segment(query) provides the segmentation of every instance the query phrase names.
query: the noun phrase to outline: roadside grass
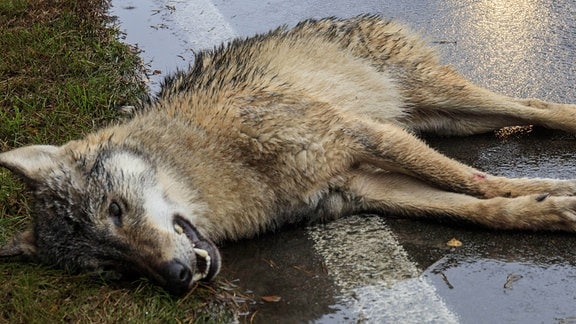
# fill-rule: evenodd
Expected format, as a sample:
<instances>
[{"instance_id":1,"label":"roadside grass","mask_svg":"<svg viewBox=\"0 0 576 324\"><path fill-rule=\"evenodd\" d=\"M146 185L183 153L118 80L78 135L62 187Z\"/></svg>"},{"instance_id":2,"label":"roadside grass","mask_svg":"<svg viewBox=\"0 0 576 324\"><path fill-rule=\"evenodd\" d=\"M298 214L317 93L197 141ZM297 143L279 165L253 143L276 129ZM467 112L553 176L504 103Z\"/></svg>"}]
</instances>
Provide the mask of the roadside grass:
<instances>
[{"instance_id":1,"label":"roadside grass","mask_svg":"<svg viewBox=\"0 0 576 324\"><path fill-rule=\"evenodd\" d=\"M114 107L132 102L146 90L138 74L142 63L132 49L117 40L118 34L104 14L107 3L103 0L1 0L0 5L0 119L0 151L31 144L61 144L103 125L117 117ZM109 323L116 322L129 323L229 322L235 299L232 286L223 282L199 287L185 298L176 299L168 295L161 289L143 279L130 282L103 280L92 274L72 275L40 265L23 262L0 262L0 322L25 323L79 322ZM25 192L21 183L5 170L0 170L0 244L4 243L15 233L23 229L29 221Z\"/></svg>"}]
</instances>

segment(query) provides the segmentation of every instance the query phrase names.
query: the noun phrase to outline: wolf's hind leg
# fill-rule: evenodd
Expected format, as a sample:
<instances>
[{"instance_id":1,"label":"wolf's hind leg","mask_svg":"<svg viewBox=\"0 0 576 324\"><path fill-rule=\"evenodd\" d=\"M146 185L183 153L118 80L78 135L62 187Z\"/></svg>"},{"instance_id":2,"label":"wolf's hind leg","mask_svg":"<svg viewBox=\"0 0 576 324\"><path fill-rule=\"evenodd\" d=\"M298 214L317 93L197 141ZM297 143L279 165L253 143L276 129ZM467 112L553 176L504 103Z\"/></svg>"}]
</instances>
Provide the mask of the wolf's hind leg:
<instances>
[{"instance_id":1,"label":"wolf's hind leg","mask_svg":"<svg viewBox=\"0 0 576 324\"><path fill-rule=\"evenodd\" d=\"M360 198L361 205L359 209L413 217L442 219L446 218L461 219L496 229L527 229L576 231L576 197L558 197L534 194L515 198L507 198L499 197L488 199L480 199L464 194L449 192L440 189L406 175L374 171L360 171L350 180L349 187L352 193Z\"/></svg>"},{"instance_id":2,"label":"wolf's hind leg","mask_svg":"<svg viewBox=\"0 0 576 324\"><path fill-rule=\"evenodd\" d=\"M436 66L429 70L419 72L414 71L406 78L413 78L401 83L401 91L409 104L408 114L400 122L414 131L432 133L443 135L468 135L488 132L508 126L535 125L576 133L576 105L554 103L536 99L519 99L499 94L471 83L450 67L446 66Z\"/></svg>"}]
</instances>

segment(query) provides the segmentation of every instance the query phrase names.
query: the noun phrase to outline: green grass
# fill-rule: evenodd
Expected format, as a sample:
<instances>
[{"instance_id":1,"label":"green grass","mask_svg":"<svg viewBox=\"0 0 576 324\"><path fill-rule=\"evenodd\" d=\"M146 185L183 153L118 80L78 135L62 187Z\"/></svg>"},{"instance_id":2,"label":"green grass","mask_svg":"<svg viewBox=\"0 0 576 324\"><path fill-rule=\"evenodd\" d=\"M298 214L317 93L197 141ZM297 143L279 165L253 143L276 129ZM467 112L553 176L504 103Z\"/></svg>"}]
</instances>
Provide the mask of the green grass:
<instances>
[{"instance_id":1,"label":"green grass","mask_svg":"<svg viewBox=\"0 0 576 324\"><path fill-rule=\"evenodd\" d=\"M141 67L140 60L130 48L117 40L118 33L103 14L106 0L0 0L0 117L0 152L32 143L61 144L71 139L77 138L117 117L114 107L132 102L143 93L144 88L137 72ZM200 322L218 322L230 320L230 306L234 304L232 294L223 282L197 288L193 293L182 299L174 299L159 288L142 279L135 282L104 281L91 275L69 275L61 271L34 264L0 261L0 322L22 323L87 322L159 323ZM24 228L30 220L22 184L5 170L0 170L0 244L6 242L11 235Z\"/></svg>"}]
</instances>

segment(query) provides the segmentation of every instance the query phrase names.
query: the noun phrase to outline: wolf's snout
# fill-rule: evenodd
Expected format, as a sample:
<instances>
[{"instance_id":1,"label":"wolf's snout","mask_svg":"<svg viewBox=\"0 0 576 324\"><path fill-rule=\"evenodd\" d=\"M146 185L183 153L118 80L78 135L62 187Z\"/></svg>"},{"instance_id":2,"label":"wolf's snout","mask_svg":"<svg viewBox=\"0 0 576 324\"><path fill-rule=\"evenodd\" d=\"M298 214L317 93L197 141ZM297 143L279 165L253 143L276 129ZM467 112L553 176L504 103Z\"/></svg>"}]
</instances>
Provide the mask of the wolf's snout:
<instances>
[{"instance_id":1,"label":"wolf's snout","mask_svg":"<svg viewBox=\"0 0 576 324\"><path fill-rule=\"evenodd\" d=\"M166 289L173 294L177 295L181 295L188 291L193 275L191 269L186 265L178 259L174 259L166 264L164 271L164 275L166 282Z\"/></svg>"},{"instance_id":2,"label":"wolf's snout","mask_svg":"<svg viewBox=\"0 0 576 324\"><path fill-rule=\"evenodd\" d=\"M190 222L180 215L174 215L174 228L177 233L186 235L192 246L194 253L196 262L195 266L192 267L194 272L192 277L192 281L200 281L198 280L208 281L212 280L218 273L220 269L221 261L220 253L215 245L208 239L202 236L200 233Z\"/></svg>"}]
</instances>

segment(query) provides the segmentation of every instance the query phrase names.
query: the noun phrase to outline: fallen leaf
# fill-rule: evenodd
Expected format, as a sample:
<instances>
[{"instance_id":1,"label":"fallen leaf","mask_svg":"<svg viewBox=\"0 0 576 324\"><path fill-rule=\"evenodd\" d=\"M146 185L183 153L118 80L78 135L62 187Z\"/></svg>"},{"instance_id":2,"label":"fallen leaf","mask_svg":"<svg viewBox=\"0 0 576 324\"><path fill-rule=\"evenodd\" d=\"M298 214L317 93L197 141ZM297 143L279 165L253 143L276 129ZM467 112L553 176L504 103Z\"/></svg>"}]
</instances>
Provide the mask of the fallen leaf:
<instances>
[{"instance_id":1,"label":"fallen leaf","mask_svg":"<svg viewBox=\"0 0 576 324\"><path fill-rule=\"evenodd\" d=\"M451 238L453 239L449 240L446 244L451 247L458 247L462 246L462 242L456 239L457 238Z\"/></svg>"},{"instance_id":2,"label":"fallen leaf","mask_svg":"<svg viewBox=\"0 0 576 324\"><path fill-rule=\"evenodd\" d=\"M273 303L281 301L282 298L279 296L262 296L261 299L265 302Z\"/></svg>"}]
</instances>

